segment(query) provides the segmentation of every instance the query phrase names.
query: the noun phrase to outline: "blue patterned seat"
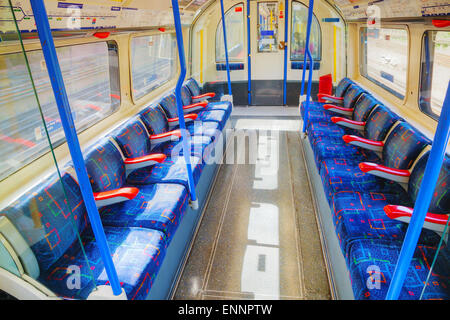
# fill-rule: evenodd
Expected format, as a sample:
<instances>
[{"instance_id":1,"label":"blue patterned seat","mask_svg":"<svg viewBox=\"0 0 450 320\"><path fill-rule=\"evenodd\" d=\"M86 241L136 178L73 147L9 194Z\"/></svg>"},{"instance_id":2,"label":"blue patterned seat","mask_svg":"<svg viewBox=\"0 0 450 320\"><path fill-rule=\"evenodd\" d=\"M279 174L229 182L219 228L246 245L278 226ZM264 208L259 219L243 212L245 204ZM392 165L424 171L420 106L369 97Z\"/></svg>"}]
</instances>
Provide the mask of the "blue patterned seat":
<instances>
[{"instance_id":1,"label":"blue patterned seat","mask_svg":"<svg viewBox=\"0 0 450 320\"><path fill-rule=\"evenodd\" d=\"M320 173L326 194L330 202L331 197L335 192L342 191L368 191L379 190L381 186L383 191L398 188L398 185L382 178L363 172L359 169L359 162L351 159L343 158L330 158L322 161ZM382 153L382 164L388 167L398 169L409 169L420 153L431 142L417 131L407 123L400 122L392 131L387 138Z\"/></svg>"},{"instance_id":2,"label":"blue patterned seat","mask_svg":"<svg viewBox=\"0 0 450 320\"><path fill-rule=\"evenodd\" d=\"M343 108L349 108L354 109L353 120L358 121L364 121L370 113L370 112L379 102L367 93L356 84L351 84L347 90L344 96ZM343 116L341 115L330 111L326 111L327 115L325 118L321 118L320 114L314 113L312 118L308 118L307 131L310 139L313 140L320 136L328 136L339 137L345 134L354 134L356 131L338 125L331 122L331 117L336 116Z\"/></svg>"},{"instance_id":3,"label":"blue patterned seat","mask_svg":"<svg viewBox=\"0 0 450 320\"><path fill-rule=\"evenodd\" d=\"M413 169L408 184L408 192L405 192L400 186L396 191L390 189L391 193L380 191L372 190L368 192L358 191L342 191L334 193L332 200L333 208L333 217L337 233L344 253L348 253L348 248L355 239L379 238L394 241L402 241L406 232L408 225L403 222L390 219L383 210L386 205L397 205L409 207L413 207L417 197L418 190L422 180L429 154L428 152L418 160ZM430 204L429 211L436 214L448 214L450 211L450 194L448 191L448 186L450 182L450 159L446 157L439 176L439 180L435 188L432 200ZM419 243L430 245L434 245L440 240L435 232L425 229L423 229Z\"/></svg>"},{"instance_id":4,"label":"blue patterned seat","mask_svg":"<svg viewBox=\"0 0 450 320\"><path fill-rule=\"evenodd\" d=\"M312 144L316 165L319 171L321 167L322 162L326 159L347 159L352 160L356 162L363 162L368 161L377 163L381 161L379 157L375 152L358 147L353 145L347 144L342 140L342 138L321 136L315 139L315 140Z\"/></svg>"},{"instance_id":5,"label":"blue patterned seat","mask_svg":"<svg viewBox=\"0 0 450 320\"><path fill-rule=\"evenodd\" d=\"M195 79L190 78L182 88L181 95L183 100L183 104L186 105L192 104L192 96L199 96L202 92L200 87ZM227 101L214 101L216 102L210 101L206 109L211 111L214 110L222 110L227 112L227 120L231 114L232 110L232 106L231 102Z\"/></svg>"},{"instance_id":6,"label":"blue patterned seat","mask_svg":"<svg viewBox=\"0 0 450 320\"><path fill-rule=\"evenodd\" d=\"M332 197L336 192L345 191L380 191L390 193L395 193L402 188L399 184L361 171L358 166L360 162L358 159L345 159L331 158L323 160L320 172L320 174L325 192L331 207L332 203Z\"/></svg>"},{"instance_id":7,"label":"blue patterned seat","mask_svg":"<svg viewBox=\"0 0 450 320\"><path fill-rule=\"evenodd\" d=\"M101 207L99 211L101 214L106 213L107 220L105 220L105 224L112 223L113 226L141 226L150 227L165 233L167 243L173 235L186 208L186 194L187 176L181 176L180 172L163 172L164 176L159 179L153 178L155 184L145 185L133 185L126 182L126 175L125 168L120 153L110 140L104 139L94 146L87 153L85 157L86 168L89 176L93 191L94 193L114 190L125 187L138 187L139 192L133 199ZM152 173L157 172L164 171L158 168L153 168ZM171 165L176 169L182 166ZM162 206L157 202L164 202ZM156 184L158 181L165 184ZM165 194L159 194L162 190ZM166 210L170 210L170 215Z\"/></svg>"},{"instance_id":8,"label":"blue patterned seat","mask_svg":"<svg viewBox=\"0 0 450 320\"><path fill-rule=\"evenodd\" d=\"M40 274L36 276L37 280L61 297L76 299L86 299L95 288L95 285L103 285L108 283L103 264L88 222L86 211L78 184L70 174L63 172L60 180L56 174L45 180L0 212L0 215L6 215L16 227L30 246L38 262ZM157 230L137 228L124 228L104 227L105 232L119 280L127 295L128 299L144 299L147 295L158 272L167 247L163 233ZM72 267L80 268L80 287L71 289L68 285Z\"/></svg>"},{"instance_id":9,"label":"blue patterned seat","mask_svg":"<svg viewBox=\"0 0 450 320\"><path fill-rule=\"evenodd\" d=\"M402 242L408 226L405 222L390 219L385 213L383 208L387 205L397 205L413 207L414 203L405 191L400 187L396 190L389 190L393 193L380 192L342 191L334 193L332 201L333 205L332 209L336 232L340 243L343 254L347 254L352 243L358 239L366 239L371 238ZM439 241L439 237L435 232L424 229L421 234L420 243L435 245Z\"/></svg>"},{"instance_id":10,"label":"blue patterned seat","mask_svg":"<svg viewBox=\"0 0 450 320\"><path fill-rule=\"evenodd\" d=\"M355 299L360 300L384 300L391 282L401 248L401 244L396 242L368 239L362 239L354 242L351 246L348 258L350 276ZM436 247L419 244L416 249L407 273L405 281L399 297L400 300L417 300L419 299L426 280L433 260L436 253ZM437 261L425 290L422 299L427 300L442 299L446 300L450 299L450 253L449 246L440 249Z\"/></svg>"},{"instance_id":11,"label":"blue patterned seat","mask_svg":"<svg viewBox=\"0 0 450 320\"><path fill-rule=\"evenodd\" d=\"M146 108L139 113L140 119L145 125L150 134L162 133L179 128L179 126L174 126L173 128L169 128L168 120L165 113L160 105L152 105ZM186 128L191 136L194 135L200 135L209 136L213 138L219 136L221 132L219 123L215 122L204 122L195 120L197 121L186 123Z\"/></svg>"},{"instance_id":12,"label":"blue patterned seat","mask_svg":"<svg viewBox=\"0 0 450 320\"><path fill-rule=\"evenodd\" d=\"M130 173L127 178L127 183L131 185L145 185L159 183L181 184L188 188L188 182L186 165L184 157L179 157L175 158L167 158L162 164L156 164L151 167L146 167L135 170ZM197 157L191 156L191 164L195 186L199 181L205 164Z\"/></svg>"},{"instance_id":13,"label":"blue patterned seat","mask_svg":"<svg viewBox=\"0 0 450 320\"><path fill-rule=\"evenodd\" d=\"M326 103L318 102L310 102L309 107L309 115L311 119L316 116L324 116L324 119L326 119L328 114L329 119L332 117L327 113L321 112L319 111L324 111L323 106ZM354 84L354 82L348 78L343 78L336 87L335 94L336 97L343 97L346 91L351 84ZM305 102L301 102L300 108L302 119L305 119ZM317 112L319 112L319 114L315 115L313 114Z\"/></svg>"},{"instance_id":14,"label":"blue patterned seat","mask_svg":"<svg viewBox=\"0 0 450 320\"><path fill-rule=\"evenodd\" d=\"M104 227L106 238L120 283L129 300L145 300L154 282L166 253L166 244L160 231L142 228L124 228ZM109 283L95 238L89 229L80 236L83 243L83 251L77 240L58 261L47 270L43 271L39 280L59 295L66 298L81 299L86 299L96 286L109 285ZM69 266L78 266L80 273L80 289L69 289L67 282L69 276L68 271ZM85 263L87 257L89 264Z\"/></svg>"},{"instance_id":15,"label":"blue patterned seat","mask_svg":"<svg viewBox=\"0 0 450 320\"><path fill-rule=\"evenodd\" d=\"M168 124L166 116L159 105L151 105L139 113L139 118L131 120L125 124L123 129L118 129L114 136L119 137L122 135L121 130L130 136L130 132L127 128L131 125L140 127L135 123L141 121L146 125L142 128L147 129L151 136L161 134L171 131ZM206 160L209 158L211 152L215 145L215 138L220 135L220 131L215 129L215 122L213 126L208 126L198 125L196 120L192 125L192 129L196 133L188 137L191 148L191 155ZM170 157L177 157L184 154L183 151L183 143L178 139L177 141L169 141L162 143L154 144L146 147L147 154L154 153L163 153ZM133 140L137 147L142 146L144 142L142 141L135 135L133 138L127 137L128 140ZM151 141L148 139L147 145Z\"/></svg>"},{"instance_id":16,"label":"blue patterned seat","mask_svg":"<svg viewBox=\"0 0 450 320\"><path fill-rule=\"evenodd\" d=\"M320 168L322 161L329 158L348 159L358 160L358 161L362 162L366 161L379 163L381 161L378 156L372 151L368 150L352 145L345 143L342 137L326 136L319 136L311 143L313 148L317 167L320 171ZM395 114L389 111L386 107L380 105L375 107L368 117L366 119L362 118L366 124L363 132L357 132L358 135L370 140L379 141L383 141L391 128L400 118Z\"/></svg>"},{"instance_id":17,"label":"blue patterned seat","mask_svg":"<svg viewBox=\"0 0 450 320\"><path fill-rule=\"evenodd\" d=\"M227 115L227 111L223 110L209 110L206 108L202 110L195 112L198 116L197 120L204 122L214 122L218 123L220 131L225 127L226 122L228 119ZM158 103L162 108L167 116L167 117L172 118L178 118L176 102L176 98L174 94L170 94L164 98ZM184 90L185 94L187 92Z\"/></svg>"},{"instance_id":18,"label":"blue patterned seat","mask_svg":"<svg viewBox=\"0 0 450 320\"><path fill-rule=\"evenodd\" d=\"M186 188L182 185L178 184L152 184L139 187L140 192L134 199L110 205L100 209L102 223L107 226L120 227L134 227L149 228L161 231L166 242L169 244L186 211L188 202L188 196Z\"/></svg>"}]
</instances>

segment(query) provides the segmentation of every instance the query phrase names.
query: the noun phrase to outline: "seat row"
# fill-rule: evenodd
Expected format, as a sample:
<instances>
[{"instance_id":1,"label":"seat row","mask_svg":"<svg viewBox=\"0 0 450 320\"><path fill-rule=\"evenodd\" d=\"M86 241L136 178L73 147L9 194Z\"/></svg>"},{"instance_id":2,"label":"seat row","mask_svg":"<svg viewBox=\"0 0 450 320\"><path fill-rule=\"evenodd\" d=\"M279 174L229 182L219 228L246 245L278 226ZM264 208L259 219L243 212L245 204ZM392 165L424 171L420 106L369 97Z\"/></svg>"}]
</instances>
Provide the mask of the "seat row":
<instances>
[{"instance_id":1,"label":"seat row","mask_svg":"<svg viewBox=\"0 0 450 320\"><path fill-rule=\"evenodd\" d=\"M388 289L423 177L432 142L410 124L350 79L345 78L336 86L335 96L319 94L319 101L311 103L306 116L303 103L301 107L302 118L307 120L307 136L314 154L314 158L331 211L337 238L346 261L355 299L384 299ZM423 229L399 299L419 299L450 212L450 158L446 156ZM444 244L423 295L423 299L450 299L450 247Z\"/></svg>"},{"instance_id":2,"label":"seat row","mask_svg":"<svg viewBox=\"0 0 450 320\"><path fill-rule=\"evenodd\" d=\"M84 153L85 164L119 280L129 299L146 299L158 273L168 247L182 220L189 202L188 180L181 142L175 95L171 92L158 103L149 106L88 148ZM24 252L18 252L26 272L59 296L67 298L87 299L96 286L108 283L101 256L92 232L74 170L69 163L59 174L55 173L21 196L7 207L0 211L0 216L9 220L31 249ZM195 183L199 181L203 170L231 115L233 105L229 102L207 102L215 93L202 94L201 89L194 79L189 79L182 89L182 99L191 151L190 155ZM71 266L78 266L81 277L80 284L74 288L67 285Z\"/></svg>"}]
</instances>

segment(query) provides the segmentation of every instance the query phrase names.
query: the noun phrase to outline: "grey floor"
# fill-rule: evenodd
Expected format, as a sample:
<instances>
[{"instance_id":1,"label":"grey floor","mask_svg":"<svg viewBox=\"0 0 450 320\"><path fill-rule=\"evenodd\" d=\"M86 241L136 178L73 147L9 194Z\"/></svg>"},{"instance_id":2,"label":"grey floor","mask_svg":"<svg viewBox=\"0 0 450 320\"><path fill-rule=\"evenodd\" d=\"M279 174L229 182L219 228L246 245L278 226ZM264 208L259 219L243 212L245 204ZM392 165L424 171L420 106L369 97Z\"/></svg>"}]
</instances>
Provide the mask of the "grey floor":
<instances>
[{"instance_id":1,"label":"grey floor","mask_svg":"<svg viewBox=\"0 0 450 320\"><path fill-rule=\"evenodd\" d=\"M301 124L297 116L293 116L291 108L273 110L236 107L233 112L234 136L221 166L197 235L173 298L182 299L331 299L329 285L305 166L302 154L299 130Z\"/></svg>"}]
</instances>

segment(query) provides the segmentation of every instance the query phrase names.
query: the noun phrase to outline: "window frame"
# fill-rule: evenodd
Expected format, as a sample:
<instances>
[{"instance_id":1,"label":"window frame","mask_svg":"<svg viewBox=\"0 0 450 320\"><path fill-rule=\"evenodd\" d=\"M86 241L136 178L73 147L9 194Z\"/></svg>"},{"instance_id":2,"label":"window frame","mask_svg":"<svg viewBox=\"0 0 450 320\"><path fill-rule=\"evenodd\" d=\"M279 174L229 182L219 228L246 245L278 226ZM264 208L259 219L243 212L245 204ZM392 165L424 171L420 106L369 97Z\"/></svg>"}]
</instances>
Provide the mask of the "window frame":
<instances>
[{"instance_id":1,"label":"window frame","mask_svg":"<svg viewBox=\"0 0 450 320\"><path fill-rule=\"evenodd\" d=\"M75 39L74 43L68 44L64 42L62 43L55 42L55 47L57 51L60 48L97 43L105 43L108 47L108 43L114 43L117 49L118 71L117 69L118 77L117 82L120 99L118 106L113 110L97 121L87 124L89 125L84 124L80 129L76 129L77 136L89 129L98 124L119 111L123 105L120 76L120 50L119 42L115 39L87 39L80 38ZM50 153L50 148L55 149L67 143L67 141L63 133L63 138L57 139L51 139L51 146L50 146L41 152L37 152L32 156L28 157L22 164L13 171L8 173L3 176L0 175L0 182L4 181L10 177L39 159ZM6 45L0 48L0 55L19 54L23 53L19 45L6 43ZM42 48L39 42L34 41L30 42L26 41L24 43L26 53L37 51L42 51ZM41 118L39 122L44 125ZM45 121L45 125L47 126L47 121Z\"/></svg>"},{"instance_id":2,"label":"window frame","mask_svg":"<svg viewBox=\"0 0 450 320\"><path fill-rule=\"evenodd\" d=\"M359 66L358 71L361 77L363 77L394 96L398 99L405 101L408 95L409 85L410 60L411 38L410 31L407 25L386 25L379 29L391 29L404 30L406 33L408 42L407 45L406 55L407 59L406 64L406 76L405 89L404 93L400 93L392 89L388 86L375 79L370 77L367 73L367 59L366 61L367 53L367 41L363 41L367 38L364 37L364 30L369 29L365 26L361 26L359 30L359 43L360 41L359 50ZM365 73L363 71L365 67Z\"/></svg>"},{"instance_id":3,"label":"window frame","mask_svg":"<svg viewBox=\"0 0 450 320\"><path fill-rule=\"evenodd\" d=\"M289 51L289 60L292 61L299 62L303 62L304 60L304 56L303 58L295 59L292 58L292 38L293 34L292 34L294 19L293 20L294 14L294 9L293 7L295 3L299 4L303 6L308 10L310 8L303 3L295 0L291 2L290 23L290 38L288 41L289 47L288 45ZM316 15L313 12L313 21L316 20L319 27L319 49L318 51L319 57L316 61L313 56L314 62L321 62L323 57L322 50L323 49L322 42L322 30L320 22ZM312 32L312 27L311 30Z\"/></svg>"},{"instance_id":4,"label":"window frame","mask_svg":"<svg viewBox=\"0 0 450 320\"><path fill-rule=\"evenodd\" d=\"M140 97L136 98L133 91L134 85L133 87L132 51L132 42L134 38L156 36L172 35L176 37L175 30L172 30L162 33L155 30L150 32L142 32L140 33L136 32L130 34L128 44L128 48L129 60L128 58L129 75L130 95L131 99L134 104L139 104L139 102L144 100L154 91L162 87L168 83L174 79L172 78L165 81L158 86L154 88L149 92ZM175 77L179 70L178 53L175 46L174 50L176 54L174 58L175 62L175 72L174 70ZM158 50L158 56L160 56L160 47Z\"/></svg>"},{"instance_id":5,"label":"window frame","mask_svg":"<svg viewBox=\"0 0 450 320\"><path fill-rule=\"evenodd\" d=\"M428 32L446 32L450 33L450 30L444 29L445 30L428 29L423 32L421 39L420 63L420 68L418 94L417 103L419 111L435 121L439 121L440 115L436 114L431 111L429 112L431 113L425 112L427 111L422 108L421 100L422 96L422 83L423 79L422 74L423 71L422 66L424 62L424 57L425 41L425 36L426 36ZM430 111L431 109L431 104L429 107ZM430 90L432 88L432 84L431 86ZM431 98L431 93L430 96Z\"/></svg>"},{"instance_id":6,"label":"window frame","mask_svg":"<svg viewBox=\"0 0 450 320\"><path fill-rule=\"evenodd\" d=\"M244 30L243 37L243 46L245 46L245 33L246 29L245 18L245 7L244 2L239 2L231 7L227 10L224 12L225 19L228 12L238 6L242 6L242 18L243 32ZM219 60L218 57L217 46L218 36L218 31L219 29L222 25L222 18L221 15L215 31L215 43L214 41L215 49L215 64L225 63L225 57L224 60ZM235 62L241 63L245 61L245 57L242 59L237 59L229 58L229 62L232 63L237 63Z\"/></svg>"}]
</instances>

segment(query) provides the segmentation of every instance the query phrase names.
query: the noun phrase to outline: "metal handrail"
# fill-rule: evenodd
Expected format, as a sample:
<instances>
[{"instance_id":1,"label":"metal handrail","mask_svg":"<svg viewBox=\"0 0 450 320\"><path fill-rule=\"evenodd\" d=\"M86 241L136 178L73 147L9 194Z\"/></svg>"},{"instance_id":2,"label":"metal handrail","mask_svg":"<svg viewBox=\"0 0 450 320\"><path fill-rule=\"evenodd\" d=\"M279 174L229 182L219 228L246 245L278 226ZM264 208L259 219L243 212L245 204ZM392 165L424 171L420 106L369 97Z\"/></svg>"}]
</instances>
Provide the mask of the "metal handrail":
<instances>
[{"instance_id":1,"label":"metal handrail","mask_svg":"<svg viewBox=\"0 0 450 320\"><path fill-rule=\"evenodd\" d=\"M308 68L309 72L308 81L307 95L305 103L305 119L303 119L303 125L302 132L305 132L308 120L308 113L311 94L312 82L313 65L314 63L309 47L311 30L313 11L314 4L314 0L310 0L309 3L308 13L307 28L306 40L305 45L305 51L303 68L302 79L301 91L300 96L304 95L305 82L307 61L307 56L309 59L309 64Z\"/></svg>"},{"instance_id":2,"label":"metal handrail","mask_svg":"<svg viewBox=\"0 0 450 320\"><path fill-rule=\"evenodd\" d=\"M226 63L227 78L228 88L228 94L232 96L231 79L229 61L229 57L227 41L226 25L225 18L225 14L224 9L223 0L220 0L221 11L222 19L222 23L224 40L224 44Z\"/></svg>"},{"instance_id":3,"label":"metal handrail","mask_svg":"<svg viewBox=\"0 0 450 320\"><path fill-rule=\"evenodd\" d=\"M183 152L186 164L188 179L189 192L191 205L194 209L198 209L198 203L193 175L190 156L191 152L185 123L182 99L181 98L181 89L186 76L186 65L182 31L179 7L178 0L172 0L172 5L176 35L180 67L180 73L175 90L176 101L177 107L177 111L181 133Z\"/></svg>"},{"instance_id":4,"label":"metal handrail","mask_svg":"<svg viewBox=\"0 0 450 320\"><path fill-rule=\"evenodd\" d=\"M68 98L54 43L44 2L43 0L31 0L30 2L35 20L36 26L49 76L62 125L71 156L83 199L100 254L114 295L118 296L122 294L122 290L107 242L106 237L97 207L94 199L92 187L89 180L72 115Z\"/></svg>"}]
</instances>

